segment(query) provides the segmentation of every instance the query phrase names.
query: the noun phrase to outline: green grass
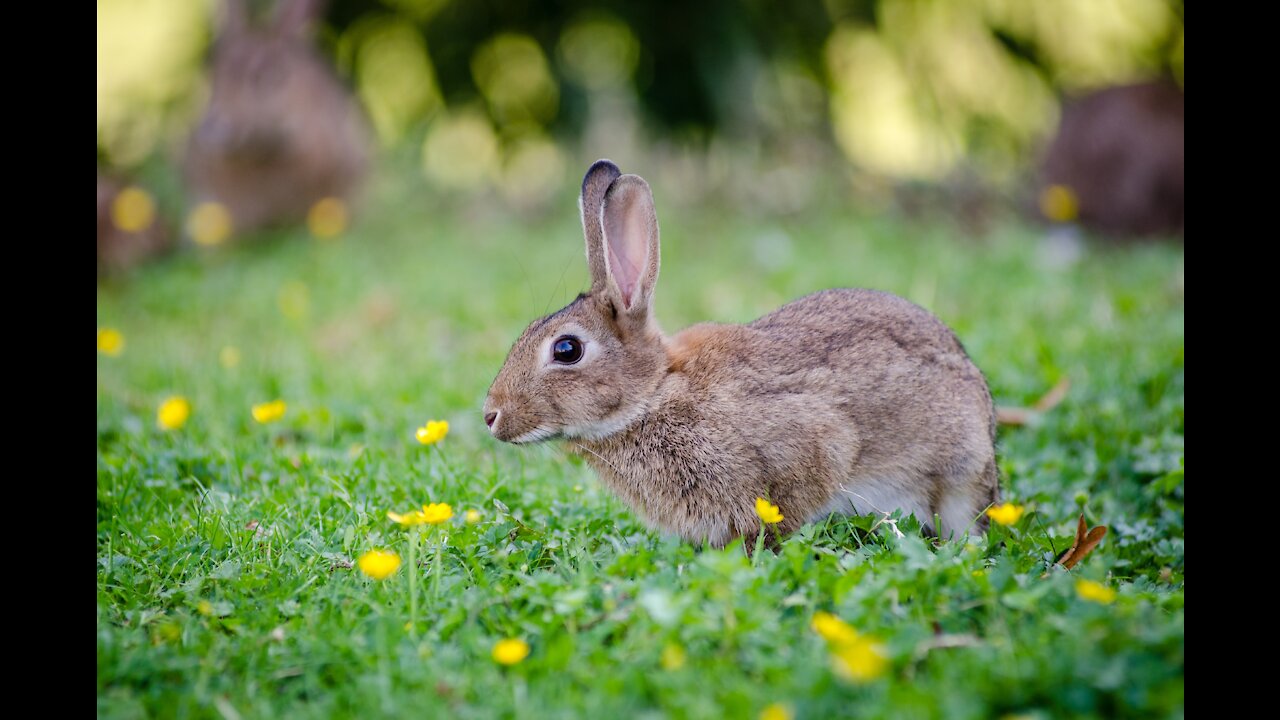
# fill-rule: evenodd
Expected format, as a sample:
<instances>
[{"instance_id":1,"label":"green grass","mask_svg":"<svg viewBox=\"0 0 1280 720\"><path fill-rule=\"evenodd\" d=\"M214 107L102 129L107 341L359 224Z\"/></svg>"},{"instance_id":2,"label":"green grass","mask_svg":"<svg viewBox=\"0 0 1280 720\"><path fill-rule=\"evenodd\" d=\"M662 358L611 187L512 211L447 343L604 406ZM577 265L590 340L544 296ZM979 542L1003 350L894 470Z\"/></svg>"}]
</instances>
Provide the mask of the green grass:
<instances>
[{"instance_id":1,"label":"green grass","mask_svg":"<svg viewBox=\"0 0 1280 720\"><path fill-rule=\"evenodd\" d=\"M560 211L540 220L417 200L418 187L392 184L377 191L361 223L339 242L322 244L297 233L243 247L186 252L98 288L98 325L120 328L129 343L122 357L97 356L97 713L104 717L534 717L753 718L770 702L788 703L798 717L1182 716L1184 675L1183 544L1183 253L1179 247L1090 247L1078 264L1054 267L1042 258L1038 229L1006 223L985 240L962 239L946 227L838 211L787 220L677 207L657 188L664 243L656 313L668 332L701 320L744 321L821 287L864 286L894 291L931 309L955 328L1002 404L1030 404L1065 374L1073 383L1065 402L1035 426L1000 431L1004 496L1028 507L1019 524L964 543L925 540L910 519L871 528L876 518L838 518L807 527L773 552L746 559L741 545L705 552L650 531L576 460L554 446L514 448L489 439L478 410L511 342L531 318L568 302L587 282L572 188L565 186ZM420 570L373 582L347 566L369 548L408 549L404 533L384 516L431 500L451 503L458 515L423 540ZM879 680L855 685L833 675L825 642L808 627L815 610L827 610L883 641L892 663ZM1099 549L1071 573L1045 570L1071 540L1079 512L1112 530ZM155 408L174 393L189 397L195 412L181 431L158 431ZM523 637L533 649L524 663L504 669L489 658L496 640ZM266 427L252 421L250 406L278 397L289 403L285 419ZM450 420L451 432L439 446L420 447L413 430L432 418ZM1083 600L1074 589L1079 576L1118 590L1110 606ZM660 659L668 645L684 650L684 666L668 670ZM238 347L243 361L231 370L218 362L223 347ZM410 579L419 583L417 627L410 628ZM467 508L484 513L476 525L462 521Z\"/></svg>"}]
</instances>

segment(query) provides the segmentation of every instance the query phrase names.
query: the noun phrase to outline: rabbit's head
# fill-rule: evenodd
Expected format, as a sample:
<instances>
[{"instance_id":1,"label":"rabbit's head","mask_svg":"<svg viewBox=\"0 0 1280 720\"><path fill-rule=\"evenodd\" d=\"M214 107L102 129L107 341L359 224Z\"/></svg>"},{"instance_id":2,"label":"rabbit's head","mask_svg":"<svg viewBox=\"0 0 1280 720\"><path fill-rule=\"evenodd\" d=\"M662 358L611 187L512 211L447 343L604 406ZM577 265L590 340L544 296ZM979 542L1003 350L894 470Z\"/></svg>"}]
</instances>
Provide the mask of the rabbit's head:
<instances>
[{"instance_id":1,"label":"rabbit's head","mask_svg":"<svg viewBox=\"0 0 1280 720\"><path fill-rule=\"evenodd\" d=\"M659 265L659 232L651 191L643 178L622 174L611 161L601 160L592 165L584 178L580 203L592 287L560 311L534 321L515 342L484 403L485 420L496 439L521 444L556 438L601 438L618 431L640 416L667 368L662 334L652 318L652 303Z\"/></svg>"},{"instance_id":2,"label":"rabbit's head","mask_svg":"<svg viewBox=\"0 0 1280 720\"><path fill-rule=\"evenodd\" d=\"M244 0L223 0L220 32L213 49L210 101L193 139L209 152L249 164L269 163L298 150L293 146L301 135L297 129L311 113L325 111L334 81L312 47L309 31L320 15L324 0L285 0L280 3L271 22L261 27L252 25Z\"/></svg>"}]
</instances>

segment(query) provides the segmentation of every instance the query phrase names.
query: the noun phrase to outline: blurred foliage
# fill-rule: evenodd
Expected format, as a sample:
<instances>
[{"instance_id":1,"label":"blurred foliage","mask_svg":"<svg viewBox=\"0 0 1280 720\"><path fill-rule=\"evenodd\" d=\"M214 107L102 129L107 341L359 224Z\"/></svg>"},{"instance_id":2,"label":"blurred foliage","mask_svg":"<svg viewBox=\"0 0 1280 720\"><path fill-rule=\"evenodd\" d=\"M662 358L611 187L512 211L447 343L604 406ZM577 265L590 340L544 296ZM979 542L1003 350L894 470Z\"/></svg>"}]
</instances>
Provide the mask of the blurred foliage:
<instances>
[{"instance_id":1,"label":"blurred foliage","mask_svg":"<svg viewBox=\"0 0 1280 720\"><path fill-rule=\"evenodd\" d=\"M473 188L484 183L525 189L518 202L540 201L527 187L554 184L569 153L635 158L637 148L669 143L704 150L722 142L779 155L826 159L833 144L853 167L893 178L935 180L962 169L1000 180L1017 171L1054 125L1063 94L1167 73L1182 83L1184 12L1182 0L810 0L710 0L698 3L565 0L554 4L489 0L332 0L316 39L361 99L382 141L392 147L412 143L422 148L424 172L447 187ZM216 22L217 4L208 0L99 0L98 141L100 162L129 168L173 144L192 123L206 92L199 70ZM255 2L262 16L271 3Z\"/></svg>"}]
</instances>

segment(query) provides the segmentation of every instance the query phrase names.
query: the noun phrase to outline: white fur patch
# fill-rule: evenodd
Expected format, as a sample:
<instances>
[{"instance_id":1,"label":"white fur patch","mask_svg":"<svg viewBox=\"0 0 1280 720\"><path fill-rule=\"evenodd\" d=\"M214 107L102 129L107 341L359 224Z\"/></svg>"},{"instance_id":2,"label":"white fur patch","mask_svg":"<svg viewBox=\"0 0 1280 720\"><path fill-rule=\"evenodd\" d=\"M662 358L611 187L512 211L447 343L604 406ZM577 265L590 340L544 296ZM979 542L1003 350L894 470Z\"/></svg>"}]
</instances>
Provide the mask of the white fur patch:
<instances>
[{"instance_id":1,"label":"white fur patch","mask_svg":"<svg viewBox=\"0 0 1280 720\"><path fill-rule=\"evenodd\" d=\"M831 501L806 521L818 520L834 513L864 515L889 513L900 509L915 516L922 524L933 525L933 519L924 499L910 492L905 492L898 487L902 483L881 479L857 479L846 482Z\"/></svg>"},{"instance_id":2,"label":"white fur patch","mask_svg":"<svg viewBox=\"0 0 1280 720\"><path fill-rule=\"evenodd\" d=\"M959 492L944 493L939 509L939 514L942 526L937 533L941 537L958 535L966 531L971 531L979 515L980 509L974 507L973 501L968 494Z\"/></svg>"},{"instance_id":3,"label":"white fur patch","mask_svg":"<svg viewBox=\"0 0 1280 720\"><path fill-rule=\"evenodd\" d=\"M548 438L554 435L555 431L549 428L539 427L513 438L510 442L517 444L522 444L540 441Z\"/></svg>"},{"instance_id":4,"label":"white fur patch","mask_svg":"<svg viewBox=\"0 0 1280 720\"><path fill-rule=\"evenodd\" d=\"M601 420L575 425L567 426L561 431L566 438L579 438L594 441L601 440L625 429L639 418L645 411L644 406L636 406L625 412L620 412Z\"/></svg>"}]
</instances>

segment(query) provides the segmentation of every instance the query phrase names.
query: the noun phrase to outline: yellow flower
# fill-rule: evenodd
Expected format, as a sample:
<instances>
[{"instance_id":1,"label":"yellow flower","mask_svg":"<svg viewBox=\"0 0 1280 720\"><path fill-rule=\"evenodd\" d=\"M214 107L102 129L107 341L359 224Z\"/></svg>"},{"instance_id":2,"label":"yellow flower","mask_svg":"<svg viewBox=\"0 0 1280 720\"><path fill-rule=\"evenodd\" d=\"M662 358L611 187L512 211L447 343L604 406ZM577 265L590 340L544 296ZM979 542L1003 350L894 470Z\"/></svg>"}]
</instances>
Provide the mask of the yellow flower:
<instances>
[{"instance_id":1,"label":"yellow flower","mask_svg":"<svg viewBox=\"0 0 1280 720\"><path fill-rule=\"evenodd\" d=\"M426 523L426 519L424 515L421 511L415 510L403 515L389 511L387 513L387 517L391 520L405 526L413 526Z\"/></svg>"},{"instance_id":2,"label":"yellow flower","mask_svg":"<svg viewBox=\"0 0 1280 720\"><path fill-rule=\"evenodd\" d=\"M152 224L155 214L155 204L149 193L137 186L131 186L124 189L113 199L110 210L111 219L118 228L126 232L137 232L147 229Z\"/></svg>"},{"instance_id":3,"label":"yellow flower","mask_svg":"<svg viewBox=\"0 0 1280 720\"><path fill-rule=\"evenodd\" d=\"M812 629L827 640L834 643L850 643L856 641L859 636L855 629L836 616L823 611L817 611L811 622Z\"/></svg>"},{"instance_id":4,"label":"yellow flower","mask_svg":"<svg viewBox=\"0 0 1280 720\"><path fill-rule=\"evenodd\" d=\"M125 345L124 335L114 328L103 328L98 330L97 337L97 347L98 351L109 356L115 357L120 355L124 351Z\"/></svg>"},{"instance_id":5,"label":"yellow flower","mask_svg":"<svg viewBox=\"0 0 1280 720\"><path fill-rule=\"evenodd\" d=\"M793 720L794 714L790 706L775 702L764 707L759 714L759 720Z\"/></svg>"},{"instance_id":6,"label":"yellow flower","mask_svg":"<svg viewBox=\"0 0 1280 720\"><path fill-rule=\"evenodd\" d=\"M393 552L386 552L378 550L371 550L360 557L357 562L360 570L366 575L377 580L383 580L396 572L400 566L401 562L399 555Z\"/></svg>"},{"instance_id":7,"label":"yellow flower","mask_svg":"<svg viewBox=\"0 0 1280 720\"><path fill-rule=\"evenodd\" d=\"M1017 523L1024 513L1025 509L1023 506L1017 505L1010 503L1003 503L987 509L986 514L993 520L999 524L1009 526Z\"/></svg>"},{"instance_id":8,"label":"yellow flower","mask_svg":"<svg viewBox=\"0 0 1280 720\"><path fill-rule=\"evenodd\" d=\"M468 509L465 514L465 520L467 524L473 524L478 522L482 519L482 515L479 511L472 509Z\"/></svg>"},{"instance_id":9,"label":"yellow flower","mask_svg":"<svg viewBox=\"0 0 1280 720\"><path fill-rule=\"evenodd\" d=\"M450 505L446 503L432 503L423 506L422 513L425 523L432 524L437 524L442 523L450 519L453 515L453 511Z\"/></svg>"},{"instance_id":10,"label":"yellow flower","mask_svg":"<svg viewBox=\"0 0 1280 720\"><path fill-rule=\"evenodd\" d=\"M170 396L161 403L157 412L157 423L159 428L163 430L176 430L182 428L190 416L191 406L187 399L181 396Z\"/></svg>"},{"instance_id":11,"label":"yellow flower","mask_svg":"<svg viewBox=\"0 0 1280 720\"><path fill-rule=\"evenodd\" d=\"M684 666L687 658L684 650L680 645L673 643L667 643L663 649L660 658L660 662L661 666L664 670L673 671L677 670Z\"/></svg>"},{"instance_id":12,"label":"yellow flower","mask_svg":"<svg viewBox=\"0 0 1280 720\"><path fill-rule=\"evenodd\" d=\"M889 663L883 645L869 636L860 636L854 642L838 644L833 650L831 660L834 672L841 678L855 682L866 682L880 677L887 671Z\"/></svg>"},{"instance_id":13,"label":"yellow flower","mask_svg":"<svg viewBox=\"0 0 1280 720\"><path fill-rule=\"evenodd\" d=\"M432 420L427 422L425 426L418 428L416 432L416 437L419 442L424 445L430 445L444 439L449 431L449 425L448 421L438 421Z\"/></svg>"},{"instance_id":14,"label":"yellow flower","mask_svg":"<svg viewBox=\"0 0 1280 720\"><path fill-rule=\"evenodd\" d=\"M523 639L504 639L495 644L492 651L492 658L500 664L509 666L520 662L526 658L531 650L529 646Z\"/></svg>"},{"instance_id":15,"label":"yellow flower","mask_svg":"<svg viewBox=\"0 0 1280 720\"><path fill-rule=\"evenodd\" d=\"M1040 209L1046 218L1056 222L1068 222L1078 217L1078 198L1072 189L1068 186L1055 184L1049 186L1042 191L1039 200Z\"/></svg>"},{"instance_id":16,"label":"yellow flower","mask_svg":"<svg viewBox=\"0 0 1280 720\"><path fill-rule=\"evenodd\" d=\"M224 346L219 353L219 360L221 365L227 369L232 369L238 366L241 360L241 355L239 350L233 346Z\"/></svg>"},{"instance_id":17,"label":"yellow flower","mask_svg":"<svg viewBox=\"0 0 1280 720\"><path fill-rule=\"evenodd\" d=\"M199 204L193 209L188 218L187 229L193 240L198 244L206 246L213 246L221 243L231 235L233 227L233 219L225 206L216 202L204 202Z\"/></svg>"},{"instance_id":18,"label":"yellow flower","mask_svg":"<svg viewBox=\"0 0 1280 720\"><path fill-rule=\"evenodd\" d=\"M278 399L270 402L254 405L251 410L254 420L261 424L273 422L280 419L286 413L287 407L286 403L282 399Z\"/></svg>"},{"instance_id":19,"label":"yellow flower","mask_svg":"<svg viewBox=\"0 0 1280 720\"><path fill-rule=\"evenodd\" d=\"M211 603L207 600L200 600L197 606L197 611L201 614L207 616L211 616L214 611Z\"/></svg>"},{"instance_id":20,"label":"yellow flower","mask_svg":"<svg viewBox=\"0 0 1280 720\"><path fill-rule=\"evenodd\" d=\"M763 498L757 497L755 508L757 514L764 523L769 524L775 524L783 520L783 516L777 506L772 504Z\"/></svg>"},{"instance_id":21,"label":"yellow flower","mask_svg":"<svg viewBox=\"0 0 1280 720\"><path fill-rule=\"evenodd\" d=\"M341 199L334 197L325 197L313 204L308 212L306 221L308 228L313 236L322 239L334 238L346 229L348 216L346 205Z\"/></svg>"},{"instance_id":22,"label":"yellow flower","mask_svg":"<svg viewBox=\"0 0 1280 720\"><path fill-rule=\"evenodd\" d=\"M1115 590L1107 587L1099 583L1085 579L1078 579L1075 585L1076 591L1079 596L1084 599L1102 604L1110 604L1114 602L1117 594Z\"/></svg>"}]
</instances>

